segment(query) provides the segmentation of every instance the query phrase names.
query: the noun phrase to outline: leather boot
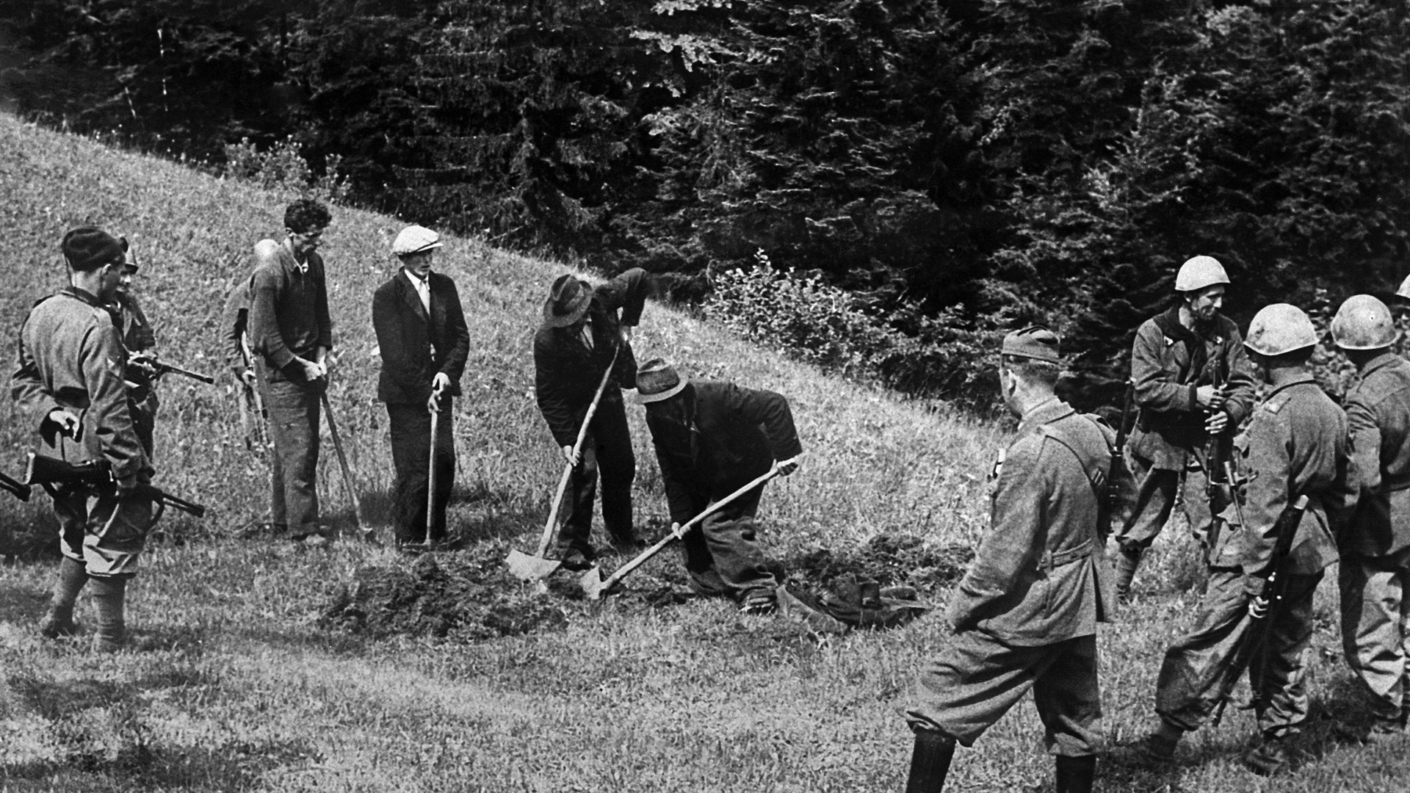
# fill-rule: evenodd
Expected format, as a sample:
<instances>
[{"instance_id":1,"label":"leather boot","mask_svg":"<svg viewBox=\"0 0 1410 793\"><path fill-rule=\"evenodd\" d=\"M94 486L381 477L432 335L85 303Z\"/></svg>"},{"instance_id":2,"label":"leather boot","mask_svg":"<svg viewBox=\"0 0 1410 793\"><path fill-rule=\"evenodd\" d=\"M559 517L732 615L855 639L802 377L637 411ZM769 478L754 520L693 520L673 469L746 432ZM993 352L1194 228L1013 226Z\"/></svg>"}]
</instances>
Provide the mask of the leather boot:
<instances>
[{"instance_id":1,"label":"leather boot","mask_svg":"<svg viewBox=\"0 0 1410 793\"><path fill-rule=\"evenodd\" d=\"M956 745L953 739L932 730L916 729L912 761L905 793L941 793L952 760Z\"/></svg>"},{"instance_id":2,"label":"leather boot","mask_svg":"<svg viewBox=\"0 0 1410 793\"><path fill-rule=\"evenodd\" d=\"M1055 793L1089 793L1093 790L1096 765L1096 755L1075 757L1057 756L1055 760L1056 770L1056 784Z\"/></svg>"},{"instance_id":3,"label":"leather boot","mask_svg":"<svg viewBox=\"0 0 1410 793\"><path fill-rule=\"evenodd\" d=\"M1143 555L1144 550L1138 546L1121 546L1116 556L1115 575L1115 587L1117 600L1121 603L1129 602L1131 595L1131 585Z\"/></svg>"},{"instance_id":4,"label":"leather boot","mask_svg":"<svg viewBox=\"0 0 1410 793\"><path fill-rule=\"evenodd\" d=\"M114 652L122 648L126 638L124 611L125 590L127 581L126 577L93 577L93 597L98 613L98 627L94 637L93 648L95 652Z\"/></svg>"},{"instance_id":5,"label":"leather boot","mask_svg":"<svg viewBox=\"0 0 1410 793\"><path fill-rule=\"evenodd\" d=\"M61 561L49 608L39 627L40 633L50 639L75 635L79 628L73 619L74 608L78 595L88 580L85 567L82 563L65 556Z\"/></svg>"}]
</instances>

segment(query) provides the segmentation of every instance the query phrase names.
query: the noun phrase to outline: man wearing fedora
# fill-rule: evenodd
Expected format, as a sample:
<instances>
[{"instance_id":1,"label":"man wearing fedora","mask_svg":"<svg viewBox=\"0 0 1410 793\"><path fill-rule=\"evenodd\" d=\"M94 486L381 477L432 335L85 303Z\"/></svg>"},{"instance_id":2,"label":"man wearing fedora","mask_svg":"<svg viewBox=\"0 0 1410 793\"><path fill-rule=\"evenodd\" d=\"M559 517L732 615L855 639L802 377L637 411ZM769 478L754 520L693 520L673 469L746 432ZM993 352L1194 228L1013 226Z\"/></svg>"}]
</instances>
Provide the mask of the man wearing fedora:
<instances>
[{"instance_id":1,"label":"man wearing fedora","mask_svg":"<svg viewBox=\"0 0 1410 793\"><path fill-rule=\"evenodd\" d=\"M660 358L647 361L637 373L637 402L643 404L666 491L672 521L677 527L763 474L777 461L782 476L796 472L802 450L787 400L775 392L743 388L728 382L688 381ZM755 519L763 489L761 485L701 521L700 530L688 533L682 540L685 562L694 588L704 594L731 596L748 612L766 612L774 609L777 583L756 541Z\"/></svg>"},{"instance_id":2,"label":"man wearing fedora","mask_svg":"<svg viewBox=\"0 0 1410 793\"><path fill-rule=\"evenodd\" d=\"M452 487L455 468L452 398L461 394L459 383L468 357L470 339L457 289L451 277L431 271L435 250L443 246L435 232L413 224L400 232L393 243L393 253L401 260L401 270L375 291L372 309L381 362L377 397L387 405L394 465L397 473L394 495L394 526L398 543L439 542L446 538L446 510ZM427 505L429 484L432 412L436 412L436 489L427 537Z\"/></svg>"},{"instance_id":3,"label":"man wearing fedora","mask_svg":"<svg viewBox=\"0 0 1410 793\"><path fill-rule=\"evenodd\" d=\"M906 713L915 736L907 793L941 792L957 743L968 747L1030 690L1046 731L1047 751L1056 757L1056 792L1089 793L1093 789L1101 713L1098 679L1097 623L1106 619L1105 594L1099 574L1103 540L1099 520L1104 483L1110 474L1115 431L1091 417L1080 415L1053 393L1061 368L1058 337L1046 328L1035 326L1008 334L1002 342L999 378L1005 405L1021 420L1016 437L994 467L990 528L950 603L947 617L955 635L919 676L919 700Z\"/></svg>"},{"instance_id":4,"label":"man wearing fedora","mask_svg":"<svg viewBox=\"0 0 1410 793\"><path fill-rule=\"evenodd\" d=\"M591 516L597 481L601 477L603 523L615 546L633 549L640 544L633 525L631 488L635 473L635 461L621 391L635 382L636 364L630 344L631 328L639 323L647 291L647 275L636 267L596 287L570 274L556 278L543 308L543 322L534 337L537 404L564 459L573 466L567 516L559 530L558 545L563 567L582 570L596 558L590 540ZM577 435L604 375L608 380L584 441L580 456L573 455Z\"/></svg>"}]
</instances>

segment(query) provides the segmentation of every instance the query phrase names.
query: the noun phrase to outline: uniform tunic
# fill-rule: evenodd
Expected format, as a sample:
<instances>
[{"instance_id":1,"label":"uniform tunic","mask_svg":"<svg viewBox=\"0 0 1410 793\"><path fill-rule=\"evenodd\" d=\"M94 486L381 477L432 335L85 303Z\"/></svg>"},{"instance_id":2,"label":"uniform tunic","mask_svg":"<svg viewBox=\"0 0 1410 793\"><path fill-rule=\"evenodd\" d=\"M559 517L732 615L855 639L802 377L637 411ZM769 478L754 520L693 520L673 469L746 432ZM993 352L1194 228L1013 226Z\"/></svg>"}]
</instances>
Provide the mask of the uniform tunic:
<instances>
[{"instance_id":1,"label":"uniform tunic","mask_svg":"<svg viewBox=\"0 0 1410 793\"><path fill-rule=\"evenodd\" d=\"M936 730L968 747L1030 689L1045 727L1047 749L1057 755L1086 756L1097 751L1101 711L1097 672L1096 625L1106 617L1105 585L1100 579L1100 497L1111 463L1112 431L1054 398L1027 411L1001 465L994 490L990 529L950 604L949 613L957 634L920 676L919 700L907 713L914 728Z\"/></svg>"},{"instance_id":2,"label":"uniform tunic","mask_svg":"<svg viewBox=\"0 0 1410 793\"><path fill-rule=\"evenodd\" d=\"M155 333L135 297L127 296L116 301L116 316L122 341L129 355L154 349L156 345ZM130 406L138 435L149 458L153 453L155 418L159 405L153 382L138 378L130 371L130 381L136 386L129 390Z\"/></svg>"},{"instance_id":3,"label":"uniform tunic","mask_svg":"<svg viewBox=\"0 0 1410 793\"><path fill-rule=\"evenodd\" d=\"M150 482L152 470L133 421L125 381L126 353L111 313L92 294L70 286L36 304L21 328L17 367L12 378L12 394L20 412L36 435L36 454L75 463L105 459L116 478ZM151 501L132 495L118 502L110 491L94 494L60 486L54 498L64 555L85 565L89 576L118 576L134 574L151 521ZM66 409L78 417L83 429L77 441L60 434L46 419L54 409Z\"/></svg>"},{"instance_id":4,"label":"uniform tunic","mask_svg":"<svg viewBox=\"0 0 1410 793\"><path fill-rule=\"evenodd\" d=\"M1323 393L1309 374L1274 389L1255 413L1245 433L1235 439L1236 452L1242 459L1241 469L1249 477L1241 512L1248 525L1240 526L1238 510L1232 505L1220 515L1229 525L1210 554L1211 575L1193 629L1167 649L1157 684L1157 712L1168 722L1185 730L1196 730L1238 680L1227 674L1230 661L1251 632L1262 627L1249 616L1248 606L1267 576L1277 539L1271 532L1282 510L1300 495L1308 495L1309 504L1297 528L1290 555L1278 572L1288 586L1282 601L1270 616L1267 644L1249 671L1260 728L1270 737L1296 732L1308 711L1305 689L1305 654L1312 632L1312 598L1324 568L1337 559L1333 533L1345 518L1352 498L1347 473L1347 422L1344 412Z\"/></svg>"},{"instance_id":5,"label":"uniform tunic","mask_svg":"<svg viewBox=\"0 0 1410 793\"><path fill-rule=\"evenodd\" d=\"M1339 537L1341 554L1340 573L1342 635L1346 658L1368 695L1377 728L1394 730L1405 723L1403 712L1410 680L1406 667L1410 646L1410 477L1410 363L1389 352L1373 358L1362 367L1359 381L1346 395L1345 405L1350 427L1352 451L1359 497L1353 521Z\"/></svg>"}]
</instances>

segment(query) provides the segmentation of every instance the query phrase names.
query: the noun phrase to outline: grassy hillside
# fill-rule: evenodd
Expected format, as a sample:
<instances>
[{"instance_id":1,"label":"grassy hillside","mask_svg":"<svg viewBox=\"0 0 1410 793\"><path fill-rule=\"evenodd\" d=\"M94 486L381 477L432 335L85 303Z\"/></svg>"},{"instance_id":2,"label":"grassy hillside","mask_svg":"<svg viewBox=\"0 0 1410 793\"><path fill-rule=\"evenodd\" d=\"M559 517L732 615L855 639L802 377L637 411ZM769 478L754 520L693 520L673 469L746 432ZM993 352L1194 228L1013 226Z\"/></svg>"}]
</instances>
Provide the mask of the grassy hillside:
<instances>
[{"instance_id":1,"label":"grassy hillside","mask_svg":"<svg viewBox=\"0 0 1410 793\"><path fill-rule=\"evenodd\" d=\"M467 644L407 638L375 641L320 628L315 617L359 565L410 566L385 549L347 541L322 550L238 534L263 508L266 468L244 450L232 391L224 374L218 389L167 378L157 433L158 482L214 507L204 522L166 519L132 593L129 620L143 649L99 659L78 643L40 641L33 632L52 575L53 561L28 553L0 570L0 790L621 790L899 790L911 741L899 717L920 660L944 640L937 618L889 631L813 640L774 617L739 617L728 603L695 601L662 607L623 597L597 606L546 595L567 615L564 628ZM786 568L817 547L847 550L882 530L912 531L936 547L975 542L987 511L982 478L1003 432L817 375L679 313L651 305L634 342L640 359L662 354L696 377L721 377L782 392L792 400L807 455L801 472L769 487L762 513L766 548ZM0 314L12 339L29 303L64 282L57 241L70 226L92 222L130 237L143 267L137 286L166 359L218 372L216 326L222 295L257 239L277 235L286 198L22 125L0 114L0 183L4 188ZM450 527L470 544L453 556L484 559L533 544L560 467L533 400L529 342L548 283L564 268L451 238L437 265L459 282L475 343L456 416L460 474ZM392 472L382 408L375 400L370 294L393 269L389 242L401 224L389 218L339 208L325 238L337 356L330 393L372 523L384 523ZM1147 725L1159 652L1190 611L1193 599L1165 592L1189 568L1181 542L1157 546L1144 599L1104 637L1108 736L1122 742ZM1197 737L1174 771L1156 776L1114 757L1103 790L1247 790L1257 783L1235 764L1252 722L1242 713ZM954 790L1010 790L1050 778L1036 717L1024 703L956 763ZM1318 754L1300 776L1268 782L1267 790L1392 790L1407 764L1389 751L1341 747L1320 721L1308 746ZM1311 683L1319 708L1340 713L1352 707L1325 599ZM46 498L28 506L0 500L0 550L15 551L53 530ZM666 508L638 408L631 409L638 454L638 522L660 521ZM345 523L349 517L329 448L321 474L325 511ZM9 406L1 464L15 472L26 440ZM672 557L652 569L676 569Z\"/></svg>"}]
</instances>

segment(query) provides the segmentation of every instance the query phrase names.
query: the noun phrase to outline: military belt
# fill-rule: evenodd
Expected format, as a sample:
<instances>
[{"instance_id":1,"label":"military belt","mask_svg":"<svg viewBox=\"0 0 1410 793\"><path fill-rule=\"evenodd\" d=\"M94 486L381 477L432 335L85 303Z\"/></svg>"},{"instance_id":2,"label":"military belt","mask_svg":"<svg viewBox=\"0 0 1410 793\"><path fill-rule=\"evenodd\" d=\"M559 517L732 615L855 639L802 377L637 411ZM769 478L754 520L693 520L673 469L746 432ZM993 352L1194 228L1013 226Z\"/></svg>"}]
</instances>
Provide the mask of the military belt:
<instances>
[{"instance_id":1,"label":"military belt","mask_svg":"<svg viewBox=\"0 0 1410 793\"><path fill-rule=\"evenodd\" d=\"M1046 572L1069 563L1090 557L1092 550L1092 543L1090 539L1072 547L1058 552L1044 551L1038 562L1039 569Z\"/></svg>"}]
</instances>

